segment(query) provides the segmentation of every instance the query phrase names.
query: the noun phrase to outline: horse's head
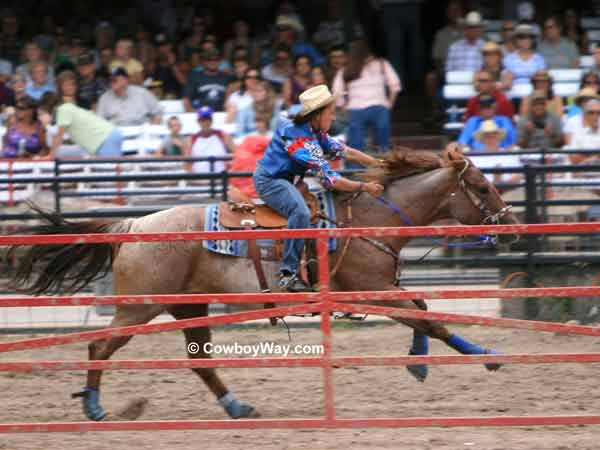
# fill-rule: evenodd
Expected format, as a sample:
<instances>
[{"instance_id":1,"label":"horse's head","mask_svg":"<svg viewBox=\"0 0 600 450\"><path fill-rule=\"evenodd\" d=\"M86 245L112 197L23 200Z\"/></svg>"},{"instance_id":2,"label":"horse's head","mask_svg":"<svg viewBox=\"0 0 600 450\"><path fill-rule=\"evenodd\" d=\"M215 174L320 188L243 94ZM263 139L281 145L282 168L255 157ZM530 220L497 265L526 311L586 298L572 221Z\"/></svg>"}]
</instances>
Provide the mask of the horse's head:
<instances>
[{"instance_id":1,"label":"horse's head","mask_svg":"<svg viewBox=\"0 0 600 450\"><path fill-rule=\"evenodd\" d=\"M450 213L455 219L464 224L472 225L483 224L516 224L520 222L510 210L510 206L505 203L497 189L469 159L464 156L457 145L449 144L443 154L444 163L455 170L457 178L456 191L450 194L448 205ZM500 242L510 243L518 241L518 235L505 235L499 235Z\"/></svg>"}]
</instances>

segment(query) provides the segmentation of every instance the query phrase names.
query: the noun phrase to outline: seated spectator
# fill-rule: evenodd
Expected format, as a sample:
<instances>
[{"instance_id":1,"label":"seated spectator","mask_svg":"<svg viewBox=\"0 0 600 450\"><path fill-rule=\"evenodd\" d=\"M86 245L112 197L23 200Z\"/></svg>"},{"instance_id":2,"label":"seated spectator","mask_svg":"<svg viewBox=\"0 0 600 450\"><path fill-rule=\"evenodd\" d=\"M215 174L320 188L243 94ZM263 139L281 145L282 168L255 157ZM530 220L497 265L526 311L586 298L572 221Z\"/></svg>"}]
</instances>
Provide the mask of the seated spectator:
<instances>
[{"instance_id":1,"label":"seated spectator","mask_svg":"<svg viewBox=\"0 0 600 450\"><path fill-rule=\"evenodd\" d=\"M110 87L99 99L97 107L97 114L101 117L109 121L118 126L132 126L141 125L149 121L156 124L161 123L162 109L155 96L143 87L130 85L128 74L123 67L116 67L111 74Z\"/></svg>"},{"instance_id":2,"label":"seated spectator","mask_svg":"<svg viewBox=\"0 0 600 450\"><path fill-rule=\"evenodd\" d=\"M100 79L104 81L105 83L109 81L111 72L110 68L110 64L114 58L114 53L112 47L105 47L100 50L99 56L99 60L100 64L96 71L96 76Z\"/></svg>"},{"instance_id":3,"label":"seated spectator","mask_svg":"<svg viewBox=\"0 0 600 450\"><path fill-rule=\"evenodd\" d=\"M579 52L577 46L570 39L566 38L561 35L562 30L561 26L556 17L550 17L544 23L544 37L539 46L538 51L545 60L547 68L554 69L574 68L579 67Z\"/></svg>"},{"instance_id":4,"label":"seated spectator","mask_svg":"<svg viewBox=\"0 0 600 450\"><path fill-rule=\"evenodd\" d=\"M338 70L343 69L346 64L346 50L343 44L331 46L327 55L327 63L324 70L325 70L326 77L330 80L333 80Z\"/></svg>"},{"instance_id":5,"label":"seated spectator","mask_svg":"<svg viewBox=\"0 0 600 450\"><path fill-rule=\"evenodd\" d=\"M213 109L208 106L203 106L198 111L198 119L200 126L200 131L192 136L192 140L191 157L221 157L226 156L233 151L234 147L230 137L223 132L212 128L212 119ZM207 161L200 161L193 164L193 171L202 173L207 172L211 172L211 164ZM225 161L215 161L212 167L212 172L221 172L225 170Z\"/></svg>"},{"instance_id":6,"label":"seated spectator","mask_svg":"<svg viewBox=\"0 0 600 450\"><path fill-rule=\"evenodd\" d=\"M295 58L301 55L308 56L312 65L323 65L325 61L322 55L315 49L313 45L308 42L301 39L301 37L304 32L304 28L300 22L292 16L281 15L276 18L276 34L275 41L279 44L283 44L291 48L291 55Z\"/></svg>"},{"instance_id":7,"label":"seated spectator","mask_svg":"<svg viewBox=\"0 0 600 450\"><path fill-rule=\"evenodd\" d=\"M137 42L135 43L134 50L132 53L141 64L146 74L151 74L154 70L154 65L157 57L156 50L151 41L151 36L147 28L143 24L139 24L136 33Z\"/></svg>"},{"instance_id":8,"label":"seated spectator","mask_svg":"<svg viewBox=\"0 0 600 450\"><path fill-rule=\"evenodd\" d=\"M326 74L324 68L320 66L316 66L311 69L310 80L310 86L322 85L326 85L331 88L331 80Z\"/></svg>"},{"instance_id":9,"label":"seated spectator","mask_svg":"<svg viewBox=\"0 0 600 450\"><path fill-rule=\"evenodd\" d=\"M287 108L295 104L299 104L298 96L305 90L309 88L311 84L311 69L312 71L311 61L309 57L305 55L300 55L295 58L294 65L294 70L292 74L284 83L282 93L284 104Z\"/></svg>"},{"instance_id":10,"label":"seated spectator","mask_svg":"<svg viewBox=\"0 0 600 450\"><path fill-rule=\"evenodd\" d=\"M144 79L144 68L140 61L133 57L134 45L130 39L121 39L116 43L115 50L115 59L110 63L109 68L111 72L118 67L124 68L132 84L141 85Z\"/></svg>"},{"instance_id":11,"label":"seated spectator","mask_svg":"<svg viewBox=\"0 0 600 450\"><path fill-rule=\"evenodd\" d=\"M480 144L480 151L488 153L503 152L509 150L501 145L505 138L506 134L506 130L501 128L492 120L485 120L481 124L477 131L474 135L474 139ZM501 168L508 168L521 167L521 162L518 155L494 155L478 156L477 153L470 153L469 158L478 169ZM486 173L485 176L489 181L495 184L504 183L517 183L521 178L521 174L517 173L495 173L497 174Z\"/></svg>"},{"instance_id":12,"label":"seated spectator","mask_svg":"<svg viewBox=\"0 0 600 450\"><path fill-rule=\"evenodd\" d=\"M7 83L5 82L9 81L13 73L13 68L12 63L8 60L0 57L0 82Z\"/></svg>"},{"instance_id":13,"label":"seated spectator","mask_svg":"<svg viewBox=\"0 0 600 450\"><path fill-rule=\"evenodd\" d=\"M337 44L343 44L346 39L344 32L344 14L342 9L343 3L341 0L329 0L327 3L327 18L319 23L317 29L312 36L312 40L316 47L323 53L327 52L329 46ZM359 23L353 22L353 38L364 38L364 33Z\"/></svg>"},{"instance_id":14,"label":"seated spectator","mask_svg":"<svg viewBox=\"0 0 600 450\"><path fill-rule=\"evenodd\" d=\"M587 54L589 51L589 40L586 31L581 27L580 19L575 10L571 9L567 9L564 14L564 22L565 26L564 35L573 42L574 42L580 54Z\"/></svg>"},{"instance_id":15,"label":"seated spectator","mask_svg":"<svg viewBox=\"0 0 600 450\"><path fill-rule=\"evenodd\" d=\"M229 169L233 172L255 172L257 161L261 159L270 141L270 137L258 135L250 135L245 138L235 149L233 153L233 158ZM230 180L230 185L236 188L251 198L259 198L254 188L254 184L251 178L243 177L235 177Z\"/></svg>"},{"instance_id":16,"label":"seated spectator","mask_svg":"<svg viewBox=\"0 0 600 450\"><path fill-rule=\"evenodd\" d=\"M222 58L219 52L217 45L217 41L216 36L212 35L207 35L204 41L201 42L200 51L201 59L199 65L192 66L195 72L204 72L204 59L207 57L204 55L209 55L215 53L217 54L218 64L218 70L225 73L230 74L232 67L230 63L227 59ZM244 48L245 56L247 59L247 52ZM195 49L193 49L191 54L195 53Z\"/></svg>"},{"instance_id":17,"label":"seated spectator","mask_svg":"<svg viewBox=\"0 0 600 450\"><path fill-rule=\"evenodd\" d=\"M504 57L516 51L514 31L515 31L515 22L511 20L507 20L502 23L501 34L501 47L502 53Z\"/></svg>"},{"instance_id":18,"label":"seated spectator","mask_svg":"<svg viewBox=\"0 0 600 450\"><path fill-rule=\"evenodd\" d=\"M172 115L167 122L167 126L169 130L169 134L165 136L159 148L156 152L157 156L190 156L191 146L191 140L189 137L181 135L182 125L178 117Z\"/></svg>"},{"instance_id":19,"label":"seated spectator","mask_svg":"<svg viewBox=\"0 0 600 450\"><path fill-rule=\"evenodd\" d=\"M44 127L37 116L37 104L31 97L25 97L18 102L16 106L15 119L13 126L9 126L3 138L2 153L2 158L29 158L37 156L44 156L49 152L46 143L46 132Z\"/></svg>"},{"instance_id":20,"label":"seated spectator","mask_svg":"<svg viewBox=\"0 0 600 450\"><path fill-rule=\"evenodd\" d=\"M79 107L78 100L78 93L77 78L74 72L69 70L64 70L56 77L57 89L56 91L58 99L60 103L70 103L77 104Z\"/></svg>"},{"instance_id":21,"label":"seated spectator","mask_svg":"<svg viewBox=\"0 0 600 450\"><path fill-rule=\"evenodd\" d=\"M483 32L483 22L480 14L475 11L469 12L463 22L464 32L464 38L457 41L449 47L446 63L446 71L475 71L480 69L482 65L482 61L481 50L485 43L481 37Z\"/></svg>"},{"instance_id":22,"label":"seated spectator","mask_svg":"<svg viewBox=\"0 0 600 450\"><path fill-rule=\"evenodd\" d=\"M218 50L214 49L208 51L203 54L204 60L204 70L200 71L194 70L190 72L184 91L184 100L186 111L192 111L200 105L208 106L214 110L223 112L224 108L225 95L227 86L232 79L231 76L219 70L219 64L220 60Z\"/></svg>"},{"instance_id":23,"label":"seated spectator","mask_svg":"<svg viewBox=\"0 0 600 450\"><path fill-rule=\"evenodd\" d=\"M592 71L587 71L583 76L580 83L579 89L580 93L584 88L592 89L596 94L600 94L600 73ZM579 115L583 113L578 101L577 102L578 95L569 99L568 106L566 110L566 114L568 118Z\"/></svg>"},{"instance_id":24,"label":"seated spectator","mask_svg":"<svg viewBox=\"0 0 600 450\"><path fill-rule=\"evenodd\" d=\"M282 105L281 100L276 97L269 84L265 82L259 82L253 90L252 95L253 99L252 103L239 110L236 115L236 136L240 137L252 133L256 131L256 118L260 116L264 117L268 117L269 124L268 129L274 131L277 124Z\"/></svg>"},{"instance_id":25,"label":"seated spectator","mask_svg":"<svg viewBox=\"0 0 600 450\"><path fill-rule=\"evenodd\" d=\"M246 73L250 67L248 60L244 56L243 58L237 59L233 61L233 77L226 89L225 111L229 110L228 109L228 103L230 98L233 93L242 91L246 92L247 90L244 86L244 80ZM254 69L256 70L251 73L258 75L258 69Z\"/></svg>"},{"instance_id":26,"label":"seated spectator","mask_svg":"<svg viewBox=\"0 0 600 450\"><path fill-rule=\"evenodd\" d=\"M12 90L8 93L9 95L6 106L11 107L15 107L18 102L26 97L27 97L26 90L27 84L24 76L16 73L12 76L11 83Z\"/></svg>"},{"instance_id":27,"label":"seated spectator","mask_svg":"<svg viewBox=\"0 0 600 450\"><path fill-rule=\"evenodd\" d=\"M122 147L123 137L120 131L112 124L88 110L79 107L71 103L60 104L56 93L46 93L42 99L40 109L56 119L56 123L59 131L53 139L49 157L53 158L57 155L65 137L65 133L68 133L72 142L87 151L89 155L99 157L122 157Z\"/></svg>"},{"instance_id":28,"label":"seated spectator","mask_svg":"<svg viewBox=\"0 0 600 450\"><path fill-rule=\"evenodd\" d=\"M90 52L79 57L76 62L76 68L78 75L78 105L86 109L95 109L100 96L106 91L107 87L104 81L97 76L93 56Z\"/></svg>"},{"instance_id":29,"label":"seated spectator","mask_svg":"<svg viewBox=\"0 0 600 450\"><path fill-rule=\"evenodd\" d=\"M252 105L254 98L254 92L260 81L259 71L255 68L248 68L242 78L241 84L239 85L239 89L231 93L227 99L226 103L227 119L228 122L233 122L235 119L238 112L243 109Z\"/></svg>"},{"instance_id":30,"label":"seated spectator","mask_svg":"<svg viewBox=\"0 0 600 450\"><path fill-rule=\"evenodd\" d=\"M516 51L504 57L504 65L506 70L512 73L514 83L518 84L523 83L528 83L533 74L539 70L545 69L546 65L543 57L534 51L534 39L535 37L533 29L530 25L520 25L515 28L516 44Z\"/></svg>"},{"instance_id":31,"label":"seated spectator","mask_svg":"<svg viewBox=\"0 0 600 450\"><path fill-rule=\"evenodd\" d=\"M469 99L467 103L467 109L464 120L467 120L474 116L478 116L480 113L480 100L482 96L491 96L495 99L496 105L496 115L504 116L512 121L514 114L514 107L503 92L496 86L498 86L490 72L486 70L476 71L474 77L474 87L479 94Z\"/></svg>"},{"instance_id":32,"label":"seated spectator","mask_svg":"<svg viewBox=\"0 0 600 450\"><path fill-rule=\"evenodd\" d=\"M164 97L168 99L180 98L183 84L184 86L186 82L186 77L180 65L177 64L177 58L172 44L164 34L158 34L155 39L155 43L157 46L157 61L154 69L151 73L151 78L162 82Z\"/></svg>"},{"instance_id":33,"label":"seated spectator","mask_svg":"<svg viewBox=\"0 0 600 450\"><path fill-rule=\"evenodd\" d=\"M522 114L517 126L518 145L523 148L542 148L544 149L561 147L563 142L561 121L559 117L548 109L548 105L547 94L543 91L534 91L528 100L529 107L526 114Z\"/></svg>"},{"instance_id":34,"label":"seated spectator","mask_svg":"<svg viewBox=\"0 0 600 450\"><path fill-rule=\"evenodd\" d=\"M44 62L37 62L32 64L31 69L31 74L32 80L28 83L25 91L27 95L35 100L39 101L45 92L55 92L55 85L48 80L48 65Z\"/></svg>"},{"instance_id":35,"label":"seated spectator","mask_svg":"<svg viewBox=\"0 0 600 450\"><path fill-rule=\"evenodd\" d=\"M568 147L571 149L584 149L595 150L600 149L600 99L591 99L584 103L583 108L584 109L583 116L582 127L576 130L573 134L572 140ZM599 155L571 154L570 159L573 164L578 164L586 162L589 160L597 160Z\"/></svg>"},{"instance_id":36,"label":"seated spectator","mask_svg":"<svg viewBox=\"0 0 600 450\"><path fill-rule=\"evenodd\" d=\"M479 129L482 123L487 120L492 120L497 126L505 131L505 135L501 143L501 148L509 149L516 144L516 132L511 120L505 116L496 115L496 103L494 97L487 95L479 97L479 103L480 115L469 118L465 124L457 142L474 150L483 150L483 144L475 139L475 134Z\"/></svg>"},{"instance_id":37,"label":"seated spectator","mask_svg":"<svg viewBox=\"0 0 600 450\"><path fill-rule=\"evenodd\" d=\"M26 44L23 53L25 59L24 63L16 67L15 72L24 76L27 83L32 83L32 73L33 65L38 62L45 62L42 50L36 42L32 41ZM47 79L53 85L55 76L54 69L50 66L48 66L48 72Z\"/></svg>"},{"instance_id":38,"label":"seated spectator","mask_svg":"<svg viewBox=\"0 0 600 450\"><path fill-rule=\"evenodd\" d=\"M488 42L482 47L481 51L483 60L482 69L488 72L491 76L498 89L508 91L512 85L512 74L504 69L502 59L502 51L499 45L493 42Z\"/></svg>"},{"instance_id":39,"label":"seated spectator","mask_svg":"<svg viewBox=\"0 0 600 450\"><path fill-rule=\"evenodd\" d=\"M234 49L238 47L246 48L249 54L249 62L253 65L257 63L256 45L251 37L251 30L248 22L242 19L239 19L233 22L233 34L232 38L226 41L223 47L224 58L228 60L234 60Z\"/></svg>"},{"instance_id":40,"label":"seated spectator","mask_svg":"<svg viewBox=\"0 0 600 450\"><path fill-rule=\"evenodd\" d=\"M276 93L281 93L284 84L291 75L293 70L291 58L291 53L288 47L280 46L275 49L275 56L273 62L263 67L261 72L262 78L270 82Z\"/></svg>"},{"instance_id":41,"label":"seated spectator","mask_svg":"<svg viewBox=\"0 0 600 450\"><path fill-rule=\"evenodd\" d=\"M580 90L575 98L574 104L575 104L580 112L567 118L563 127L563 138L566 145L570 145L573 135L584 127L583 120L583 109L586 102L592 99L599 99L598 90L594 88L587 87Z\"/></svg>"},{"instance_id":42,"label":"seated spectator","mask_svg":"<svg viewBox=\"0 0 600 450\"><path fill-rule=\"evenodd\" d=\"M556 116L562 119L564 106L561 98L554 94L552 86L553 81L547 70L538 70L531 78L531 83L535 91L543 92L546 96L547 100L547 110ZM530 106L529 100L530 101L529 97L526 97L521 100L519 115L523 116L528 115Z\"/></svg>"}]
</instances>

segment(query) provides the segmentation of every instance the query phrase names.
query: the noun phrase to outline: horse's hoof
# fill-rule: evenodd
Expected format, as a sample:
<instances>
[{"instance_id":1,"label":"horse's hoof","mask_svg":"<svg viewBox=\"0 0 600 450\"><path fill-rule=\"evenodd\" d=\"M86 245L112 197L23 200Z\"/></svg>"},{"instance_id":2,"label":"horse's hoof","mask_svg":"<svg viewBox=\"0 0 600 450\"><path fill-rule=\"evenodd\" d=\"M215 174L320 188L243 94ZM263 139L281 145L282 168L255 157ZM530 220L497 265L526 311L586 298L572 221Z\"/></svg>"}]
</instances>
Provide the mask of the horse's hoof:
<instances>
[{"instance_id":1,"label":"horse's hoof","mask_svg":"<svg viewBox=\"0 0 600 450\"><path fill-rule=\"evenodd\" d=\"M232 419L236 419L251 418L259 417L260 415L252 406L236 401L229 404L225 409L228 414Z\"/></svg>"},{"instance_id":2,"label":"horse's hoof","mask_svg":"<svg viewBox=\"0 0 600 450\"><path fill-rule=\"evenodd\" d=\"M72 398L82 397L82 405L85 416L90 420L95 421L100 421L104 419L107 414L106 412L99 403L99 392L97 389L89 388L85 388L84 390L78 393L72 395Z\"/></svg>"},{"instance_id":3,"label":"horse's hoof","mask_svg":"<svg viewBox=\"0 0 600 450\"><path fill-rule=\"evenodd\" d=\"M502 367L502 363L487 363L483 365L485 366L485 368L489 371L496 371ZM486 349L484 354L500 354L500 353L492 349Z\"/></svg>"},{"instance_id":4,"label":"horse's hoof","mask_svg":"<svg viewBox=\"0 0 600 450\"><path fill-rule=\"evenodd\" d=\"M424 364L417 365L407 365L406 368L411 375L415 377L416 380L420 382L424 382L427 377L428 373L428 366ZM409 351L409 355L417 355L412 351L413 350Z\"/></svg>"}]
</instances>

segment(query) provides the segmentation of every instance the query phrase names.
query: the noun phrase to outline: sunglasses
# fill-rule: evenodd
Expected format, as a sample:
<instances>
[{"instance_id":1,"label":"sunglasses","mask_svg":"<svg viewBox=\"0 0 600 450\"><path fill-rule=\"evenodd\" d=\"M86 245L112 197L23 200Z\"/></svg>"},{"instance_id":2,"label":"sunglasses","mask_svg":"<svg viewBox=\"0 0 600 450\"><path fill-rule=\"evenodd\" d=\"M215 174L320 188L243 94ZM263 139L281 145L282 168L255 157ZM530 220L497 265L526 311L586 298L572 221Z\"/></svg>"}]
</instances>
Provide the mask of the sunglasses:
<instances>
[{"instance_id":1,"label":"sunglasses","mask_svg":"<svg viewBox=\"0 0 600 450\"><path fill-rule=\"evenodd\" d=\"M590 115L600 115L600 110L588 110L590 111L585 111L585 114Z\"/></svg>"},{"instance_id":2,"label":"sunglasses","mask_svg":"<svg viewBox=\"0 0 600 450\"><path fill-rule=\"evenodd\" d=\"M487 79L479 79L478 82L491 82L494 80L490 79L486 78Z\"/></svg>"},{"instance_id":3,"label":"sunglasses","mask_svg":"<svg viewBox=\"0 0 600 450\"><path fill-rule=\"evenodd\" d=\"M585 82L584 80L584 85L598 85L599 83L599 81L597 80L586 80Z\"/></svg>"},{"instance_id":4,"label":"sunglasses","mask_svg":"<svg viewBox=\"0 0 600 450\"><path fill-rule=\"evenodd\" d=\"M517 35L516 38L520 40L528 39L532 39L533 38L529 35Z\"/></svg>"},{"instance_id":5,"label":"sunglasses","mask_svg":"<svg viewBox=\"0 0 600 450\"><path fill-rule=\"evenodd\" d=\"M251 76L250 74L245 76L245 79L259 79L259 75L256 74L252 75Z\"/></svg>"},{"instance_id":6,"label":"sunglasses","mask_svg":"<svg viewBox=\"0 0 600 450\"><path fill-rule=\"evenodd\" d=\"M533 79L533 81L534 83L549 82L549 79L544 78L540 78L538 79Z\"/></svg>"},{"instance_id":7,"label":"sunglasses","mask_svg":"<svg viewBox=\"0 0 600 450\"><path fill-rule=\"evenodd\" d=\"M506 27L502 28L502 31L514 31L515 28L513 27Z\"/></svg>"}]
</instances>

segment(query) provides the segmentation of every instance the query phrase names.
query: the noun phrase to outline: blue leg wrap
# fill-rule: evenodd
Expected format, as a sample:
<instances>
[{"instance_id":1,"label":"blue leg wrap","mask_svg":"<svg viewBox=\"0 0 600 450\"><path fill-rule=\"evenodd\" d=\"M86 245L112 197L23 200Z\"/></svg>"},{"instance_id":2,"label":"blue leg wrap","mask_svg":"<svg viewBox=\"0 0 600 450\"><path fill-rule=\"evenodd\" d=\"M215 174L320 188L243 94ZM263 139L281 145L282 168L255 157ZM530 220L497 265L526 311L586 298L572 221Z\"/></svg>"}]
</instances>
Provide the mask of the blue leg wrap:
<instances>
[{"instance_id":1,"label":"blue leg wrap","mask_svg":"<svg viewBox=\"0 0 600 450\"><path fill-rule=\"evenodd\" d=\"M489 353L485 349L462 338L458 334L453 334L448 341L448 345L463 354L477 355Z\"/></svg>"},{"instance_id":2,"label":"blue leg wrap","mask_svg":"<svg viewBox=\"0 0 600 450\"><path fill-rule=\"evenodd\" d=\"M409 352L410 355L428 355L428 339L427 335L422 334L415 331L413 334L413 343L411 348ZM419 381L424 382L428 374L428 366L424 364L420 364L418 365L410 365L406 367L409 372Z\"/></svg>"},{"instance_id":3,"label":"blue leg wrap","mask_svg":"<svg viewBox=\"0 0 600 450\"><path fill-rule=\"evenodd\" d=\"M223 407L229 416L234 419L247 418L255 415L255 411L253 407L249 405L239 402L231 392L227 393L218 399L219 404Z\"/></svg>"},{"instance_id":4,"label":"blue leg wrap","mask_svg":"<svg viewBox=\"0 0 600 450\"><path fill-rule=\"evenodd\" d=\"M82 404L84 413L89 420L100 421L105 418L107 414L99 403L100 395L98 389L90 388L86 387L83 391L73 395L73 397L82 397Z\"/></svg>"}]
</instances>

